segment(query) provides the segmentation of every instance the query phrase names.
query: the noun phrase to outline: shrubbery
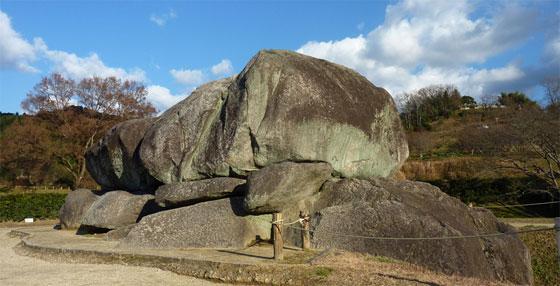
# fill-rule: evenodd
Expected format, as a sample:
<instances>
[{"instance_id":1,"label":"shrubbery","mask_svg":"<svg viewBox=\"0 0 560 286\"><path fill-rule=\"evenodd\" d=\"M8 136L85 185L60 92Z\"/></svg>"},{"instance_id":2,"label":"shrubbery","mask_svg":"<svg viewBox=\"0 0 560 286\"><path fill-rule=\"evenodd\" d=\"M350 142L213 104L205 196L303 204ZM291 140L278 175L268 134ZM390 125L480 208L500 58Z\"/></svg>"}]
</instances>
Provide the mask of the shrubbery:
<instances>
[{"instance_id":1,"label":"shrubbery","mask_svg":"<svg viewBox=\"0 0 560 286\"><path fill-rule=\"evenodd\" d=\"M36 219L57 219L59 210L64 203L66 194L62 193L18 193L16 194L12 194L0 195L0 221L21 221L27 217L32 217Z\"/></svg>"}]
</instances>

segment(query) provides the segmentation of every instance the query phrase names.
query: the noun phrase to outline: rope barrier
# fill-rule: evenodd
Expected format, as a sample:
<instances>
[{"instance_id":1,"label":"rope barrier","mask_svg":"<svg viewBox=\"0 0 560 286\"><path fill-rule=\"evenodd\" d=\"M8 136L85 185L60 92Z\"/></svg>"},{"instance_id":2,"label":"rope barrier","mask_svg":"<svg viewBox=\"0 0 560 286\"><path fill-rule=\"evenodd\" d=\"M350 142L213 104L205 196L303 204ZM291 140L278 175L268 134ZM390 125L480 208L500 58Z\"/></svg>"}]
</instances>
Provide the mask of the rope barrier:
<instances>
[{"instance_id":1,"label":"rope barrier","mask_svg":"<svg viewBox=\"0 0 560 286\"><path fill-rule=\"evenodd\" d=\"M437 237L379 237L373 236L351 235L346 234L329 232L328 234L335 236L355 238L369 239L376 240L406 240L410 241L425 240L435 240L458 239L483 238L486 237L494 237L527 233L547 231L556 229L554 226L549 228L543 228L535 229L521 230L513 232L495 233L486 234L468 235L445 236ZM303 221L303 219L299 219L297 220L283 225L289 228L302 231L306 229L290 226L293 224ZM282 220L270 222L270 221L258 218L260 220L267 223L274 224L279 224ZM314 233L318 231L312 230L305 230L311 233Z\"/></svg>"},{"instance_id":2,"label":"rope barrier","mask_svg":"<svg viewBox=\"0 0 560 286\"><path fill-rule=\"evenodd\" d=\"M482 206L480 207L487 208L503 208L516 207L529 206L544 205L560 203L560 201L553 201L549 202L537 203L524 204L510 205L486 206Z\"/></svg>"},{"instance_id":3,"label":"rope barrier","mask_svg":"<svg viewBox=\"0 0 560 286\"><path fill-rule=\"evenodd\" d=\"M283 220L280 220L271 222L265 221L272 224L278 224L282 223L282 225L287 226L287 225L291 225L296 223L300 223L300 225L303 221L303 219L299 218L301 219L298 219L292 222L288 223L283 223Z\"/></svg>"},{"instance_id":4,"label":"rope barrier","mask_svg":"<svg viewBox=\"0 0 560 286\"><path fill-rule=\"evenodd\" d=\"M371 236L351 235L330 232L331 235L338 236L356 238L370 239L377 240L434 240L457 239L480 238L489 237L493 237L509 235L514 235L522 233L527 233L554 230L556 227L552 227L548 228L543 228L537 229L523 230L512 232L501 233L481 234L477 235L453 236L431 237L375 237ZM299 230L304 230L301 228L297 228L289 226L287 227ZM307 230L312 233L317 232L312 230Z\"/></svg>"}]
</instances>

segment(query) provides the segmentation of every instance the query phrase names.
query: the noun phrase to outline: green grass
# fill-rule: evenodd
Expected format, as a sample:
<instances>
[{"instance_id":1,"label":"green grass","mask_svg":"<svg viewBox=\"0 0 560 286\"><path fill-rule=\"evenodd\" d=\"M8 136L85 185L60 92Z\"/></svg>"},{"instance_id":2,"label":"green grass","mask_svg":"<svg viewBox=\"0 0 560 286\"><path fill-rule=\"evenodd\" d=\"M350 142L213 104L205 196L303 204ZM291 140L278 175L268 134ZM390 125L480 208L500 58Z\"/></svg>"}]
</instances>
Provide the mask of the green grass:
<instances>
[{"instance_id":1,"label":"green grass","mask_svg":"<svg viewBox=\"0 0 560 286\"><path fill-rule=\"evenodd\" d=\"M383 263L389 263L398 264L402 264L403 262L389 257L381 256L376 256L368 255L366 258L366 260L375 261Z\"/></svg>"},{"instance_id":2,"label":"green grass","mask_svg":"<svg viewBox=\"0 0 560 286\"><path fill-rule=\"evenodd\" d=\"M326 278L331 274L333 270L331 268L325 267L316 267L315 270L315 275L316 275L322 278Z\"/></svg>"},{"instance_id":3,"label":"green grass","mask_svg":"<svg viewBox=\"0 0 560 286\"><path fill-rule=\"evenodd\" d=\"M6 193L10 192L10 188L2 186L0 186L0 195L3 194L8 194Z\"/></svg>"},{"instance_id":4,"label":"green grass","mask_svg":"<svg viewBox=\"0 0 560 286\"><path fill-rule=\"evenodd\" d=\"M54 219L58 217L58 211L64 203L66 195L65 193L18 193L14 194L5 194L0 196L0 221L21 221L27 217L32 217L36 219Z\"/></svg>"},{"instance_id":5,"label":"green grass","mask_svg":"<svg viewBox=\"0 0 560 286\"><path fill-rule=\"evenodd\" d=\"M556 285L560 285L560 266L557 261L557 251L554 230L543 232L537 232L520 234L520 237L529 249L531 256L531 261L533 270L535 286Z\"/></svg>"}]
</instances>

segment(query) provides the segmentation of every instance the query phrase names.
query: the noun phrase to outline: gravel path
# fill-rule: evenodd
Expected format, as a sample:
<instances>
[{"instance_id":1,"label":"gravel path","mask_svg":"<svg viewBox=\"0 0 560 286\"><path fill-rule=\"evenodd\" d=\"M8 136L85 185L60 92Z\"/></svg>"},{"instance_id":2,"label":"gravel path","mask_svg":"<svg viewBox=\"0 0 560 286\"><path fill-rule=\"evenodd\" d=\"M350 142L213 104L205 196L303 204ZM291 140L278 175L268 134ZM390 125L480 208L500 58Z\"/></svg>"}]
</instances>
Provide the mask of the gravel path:
<instances>
[{"instance_id":1,"label":"gravel path","mask_svg":"<svg viewBox=\"0 0 560 286\"><path fill-rule=\"evenodd\" d=\"M11 238L7 236L11 228L0 228L0 285L16 286L23 285L77 285L129 285L133 286L148 285L194 285L198 286L217 285L225 285L180 275L154 268L116 265L82 264L53 263L34 258L17 255L12 249L20 240L16 238Z\"/></svg>"}]
</instances>

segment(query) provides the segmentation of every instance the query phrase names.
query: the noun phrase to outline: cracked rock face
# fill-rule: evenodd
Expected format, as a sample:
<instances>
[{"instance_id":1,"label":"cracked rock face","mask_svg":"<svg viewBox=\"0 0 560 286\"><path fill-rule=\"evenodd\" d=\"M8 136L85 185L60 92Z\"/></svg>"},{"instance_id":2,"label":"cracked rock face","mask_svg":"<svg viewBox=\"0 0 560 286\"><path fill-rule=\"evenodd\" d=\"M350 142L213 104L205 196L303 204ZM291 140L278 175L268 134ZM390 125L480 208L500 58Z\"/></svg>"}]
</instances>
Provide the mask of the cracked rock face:
<instances>
[{"instance_id":1,"label":"cracked rock face","mask_svg":"<svg viewBox=\"0 0 560 286\"><path fill-rule=\"evenodd\" d=\"M134 119L120 123L111 128L105 136L96 144L89 149L85 155L87 169L94 180L106 190L126 190L132 192L139 192L152 190L161 183L152 177L140 161L139 154L139 147L146 131L152 124L154 118L146 118L144 119Z\"/></svg>"},{"instance_id":2,"label":"cracked rock face","mask_svg":"<svg viewBox=\"0 0 560 286\"><path fill-rule=\"evenodd\" d=\"M258 171L252 172L248 178L248 184L244 202L245 209L253 213L268 213L281 212L310 197L317 193L320 189L324 182L331 178L332 168L328 163L304 163L282 162L283 163L273 164Z\"/></svg>"},{"instance_id":3,"label":"cracked rock face","mask_svg":"<svg viewBox=\"0 0 560 286\"><path fill-rule=\"evenodd\" d=\"M287 51L260 51L238 76L208 83L198 88L187 98L162 114L147 130L140 148L141 163L155 179L166 184L222 176L245 176L252 171L281 161L318 161L330 163L336 173L346 177L357 177L366 178L374 176L387 177L400 167L408 155L408 148L394 103L390 95L384 89L376 87L363 77L350 69L325 61Z\"/></svg>"},{"instance_id":4,"label":"cracked rock face","mask_svg":"<svg viewBox=\"0 0 560 286\"><path fill-rule=\"evenodd\" d=\"M88 189L77 189L70 192L66 197L64 205L61 208L59 212L59 220L62 228L67 229L76 229L80 227L81 221L85 214L88 210L100 197L92 191Z\"/></svg>"},{"instance_id":5,"label":"cracked rock face","mask_svg":"<svg viewBox=\"0 0 560 286\"><path fill-rule=\"evenodd\" d=\"M246 181L242 179L225 177L208 179L163 185L158 188L155 193L155 200L161 207L173 207L190 205L201 202L211 200L218 199L234 195L240 196L244 194Z\"/></svg>"},{"instance_id":6,"label":"cracked rock face","mask_svg":"<svg viewBox=\"0 0 560 286\"><path fill-rule=\"evenodd\" d=\"M81 220L81 225L104 229L115 229L136 223L144 212L146 208L150 206L149 201L153 201L153 195L137 195L122 191L111 191L103 195L91 205Z\"/></svg>"},{"instance_id":7,"label":"cracked rock face","mask_svg":"<svg viewBox=\"0 0 560 286\"><path fill-rule=\"evenodd\" d=\"M228 95L228 88L234 80L232 77L205 84L199 87L188 97L163 113L147 131L140 149L140 156L143 164L152 176L167 184L211 177L205 172L199 170L204 167L204 161L202 164L196 160L207 147L212 124L219 119L224 102ZM213 168L213 174L228 175L228 170Z\"/></svg>"},{"instance_id":8,"label":"cracked rock face","mask_svg":"<svg viewBox=\"0 0 560 286\"><path fill-rule=\"evenodd\" d=\"M408 156L408 148L394 102L388 92L371 84L367 79L350 69L326 61L287 51L261 51L251 61L237 78L237 92L231 95L232 99L227 102L226 111L236 110L237 120L230 128L235 129L232 146L241 146L250 142L253 150L253 161L257 167L267 166L273 163L284 161L317 161L328 162L339 175L346 177L355 177L366 178L374 176L386 177L399 168Z\"/></svg>"},{"instance_id":9,"label":"cracked rock face","mask_svg":"<svg viewBox=\"0 0 560 286\"><path fill-rule=\"evenodd\" d=\"M528 250L520 239L515 235L505 235L481 238L448 239L436 240L382 240L339 236L332 233L341 233L348 235L374 237L429 237L462 236L515 232L514 228L498 221L490 211L482 208L469 208L457 199L449 196L430 184L418 182L377 179L366 180L352 179L332 180L325 183L314 205L311 224L313 231L312 244L318 248L335 248L395 258L406 261L449 274L456 274L493 280L508 281L524 285L532 283L531 261Z\"/></svg>"},{"instance_id":10,"label":"cracked rock face","mask_svg":"<svg viewBox=\"0 0 560 286\"><path fill-rule=\"evenodd\" d=\"M242 208L243 197L231 197L160 212L144 217L128 234L121 242L119 246L125 248L134 248L138 247L149 248L189 248L196 247L239 248L246 247L257 241L270 239L270 227L271 215L262 215L258 216L248 215Z\"/></svg>"}]
</instances>

